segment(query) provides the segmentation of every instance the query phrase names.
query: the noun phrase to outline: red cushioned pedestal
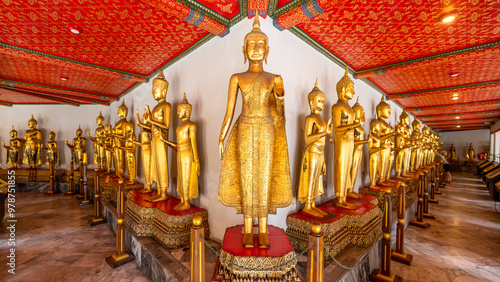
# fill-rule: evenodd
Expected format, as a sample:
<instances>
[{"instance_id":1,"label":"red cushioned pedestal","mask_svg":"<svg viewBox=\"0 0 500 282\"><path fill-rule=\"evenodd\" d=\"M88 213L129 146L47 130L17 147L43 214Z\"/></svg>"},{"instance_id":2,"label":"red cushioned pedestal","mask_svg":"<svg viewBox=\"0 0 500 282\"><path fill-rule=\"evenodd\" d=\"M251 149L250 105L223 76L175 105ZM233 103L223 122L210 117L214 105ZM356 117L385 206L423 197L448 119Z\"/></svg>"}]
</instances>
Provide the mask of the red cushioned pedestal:
<instances>
[{"instance_id":1,"label":"red cushioned pedestal","mask_svg":"<svg viewBox=\"0 0 500 282\"><path fill-rule=\"evenodd\" d=\"M295 252L284 231L280 228L270 225L268 227L268 234L271 247L267 249L258 247L258 235L254 233L254 248L243 248L243 225L237 225L226 229L223 244L220 249L220 257L217 262L216 269L214 275L213 281L229 281L235 279L253 279L247 281L303 281L296 268L296 257ZM253 226L255 231L257 226Z\"/></svg>"},{"instance_id":2,"label":"red cushioned pedestal","mask_svg":"<svg viewBox=\"0 0 500 282\"><path fill-rule=\"evenodd\" d=\"M127 197L125 215L125 223L139 236L152 236L169 248L179 248L188 245L190 241L190 230L193 218L196 216L202 217L205 234L205 238L209 237L210 233L207 210L193 205L189 209L182 211L177 211L172 208L181 202L177 198L170 196L167 200L155 202L145 201L158 193L156 191L149 193L140 193L142 190L132 190L127 193Z\"/></svg>"},{"instance_id":3,"label":"red cushioned pedestal","mask_svg":"<svg viewBox=\"0 0 500 282\"><path fill-rule=\"evenodd\" d=\"M362 199L357 199L347 198L347 202L357 205L357 209L352 210L336 207L337 197L318 206L318 208L330 214L323 218L318 218L302 212L291 214L287 217L287 234L291 243L297 251L302 251L308 248L308 237L311 231L311 224L313 223L321 225L321 229L324 236L324 245L329 248L333 256L337 254L350 245L365 247L371 244L381 233L380 229L381 217L381 211L377 205L379 201L373 196L364 194ZM324 256L328 255L325 251Z\"/></svg>"}]
</instances>

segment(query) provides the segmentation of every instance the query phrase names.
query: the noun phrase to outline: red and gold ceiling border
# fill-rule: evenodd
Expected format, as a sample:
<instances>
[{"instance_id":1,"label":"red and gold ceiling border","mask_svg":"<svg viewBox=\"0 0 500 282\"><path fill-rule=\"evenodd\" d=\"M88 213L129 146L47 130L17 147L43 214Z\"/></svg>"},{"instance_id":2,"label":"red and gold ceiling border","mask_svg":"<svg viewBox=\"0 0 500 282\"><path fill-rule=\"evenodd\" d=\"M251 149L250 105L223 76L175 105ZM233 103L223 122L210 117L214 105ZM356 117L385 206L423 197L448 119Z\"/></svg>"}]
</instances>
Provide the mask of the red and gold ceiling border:
<instances>
[{"instance_id":1,"label":"red and gold ceiling border","mask_svg":"<svg viewBox=\"0 0 500 282\"><path fill-rule=\"evenodd\" d=\"M408 108L404 109L408 112L411 112L415 114L424 110L435 109L445 110L448 109L456 109L471 106L483 106L500 105L500 100L497 100L493 101L488 101L471 103L455 104L446 105L438 106L431 106L423 108Z\"/></svg>"},{"instance_id":2,"label":"red and gold ceiling border","mask_svg":"<svg viewBox=\"0 0 500 282\"><path fill-rule=\"evenodd\" d=\"M297 1L292 1L283 6L278 9L274 10L270 14L273 19L273 23L275 27L282 31L288 29L306 21L321 14L335 6L344 0L299 0Z\"/></svg>"},{"instance_id":3,"label":"red and gold ceiling border","mask_svg":"<svg viewBox=\"0 0 500 282\"><path fill-rule=\"evenodd\" d=\"M492 111L481 111L477 112L472 112L456 114L446 114L430 115L417 117L422 121L427 122L442 120L448 120L451 118L456 118L456 115L460 117L461 120L464 115L466 120L468 116L475 116L480 115L485 117L483 118L489 118L490 116L494 118L500 118L500 112Z\"/></svg>"}]
</instances>

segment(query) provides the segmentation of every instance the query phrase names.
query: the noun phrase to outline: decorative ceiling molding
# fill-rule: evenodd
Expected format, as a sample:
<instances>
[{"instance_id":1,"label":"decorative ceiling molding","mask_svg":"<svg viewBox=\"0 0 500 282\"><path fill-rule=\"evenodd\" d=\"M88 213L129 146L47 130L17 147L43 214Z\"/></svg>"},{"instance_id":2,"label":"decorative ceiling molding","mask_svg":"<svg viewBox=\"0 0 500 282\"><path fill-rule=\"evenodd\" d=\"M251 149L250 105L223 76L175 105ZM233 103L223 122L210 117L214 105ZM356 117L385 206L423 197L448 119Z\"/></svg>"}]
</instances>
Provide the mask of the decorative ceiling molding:
<instances>
[{"instance_id":1,"label":"decorative ceiling molding","mask_svg":"<svg viewBox=\"0 0 500 282\"><path fill-rule=\"evenodd\" d=\"M64 94L49 93L45 92L35 91L6 86L0 86L0 89L5 89L9 90L14 91L18 90L24 93L29 93L42 95L46 95L57 98L64 98L65 97L79 101L84 101L84 103L90 103L104 105L109 105L109 101L101 100L97 99L87 98L79 96Z\"/></svg>"},{"instance_id":2,"label":"decorative ceiling molding","mask_svg":"<svg viewBox=\"0 0 500 282\"><path fill-rule=\"evenodd\" d=\"M474 112L462 113L458 114L462 117L462 116L473 115L483 114L488 115L495 115L500 116L500 112L494 111L486 111L488 112L482 111L478 111L480 112ZM435 115L428 115L420 117L418 118L422 120L427 119L431 119L439 117L455 117L458 115L456 114L439 114Z\"/></svg>"},{"instance_id":3,"label":"decorative ceiling molding","mask_svg":"<svg viewBox=\"0 0 500 282\"><path fill-rule=\"evenodd\" d=\"M418 112L423 110L424 109L438 109L436 108L442 109L457 108L466 107L472 105L480 105L484 106L489 105L498 105L500 104L500 100L496 100L494 101L488 101L471 103L455 104L450 105L434 106L423 107L415 108L406 108L407 113L408 112Z\"/></svg>"},{"instance_id":4,"label":"decorative ceiling molding","mask_svg":"<svg viewBox=\"0 0 500 282\"><path fill-rule=\"evenodd\" d=\"M449 61L455 58L452 57L460 57L460 60L467 60L467 57L473 56L488 49L498 48L500 45L500 41L498 41L461 49L434 55L387 65L369 69L356 71L355 76L357 78L367 78L382 75L389 73L393 73L404 72L410 68L414 68L428 65L432 64L428 61L432 61L433 64L445 60Z\"/></svg>"},{"instance_id":5,"label":"decorative ceiling molding","mask_svg":"<svg viewBox=\"0 0 500 282\"><path fill-rule=\"evenodd\" d=\"M426 122L426 124L434 126L446 125L451 124L451 125L468 124L475 124L480 123L491 122L497 120L496 118L483 118L479 119L455 119L446 121L442 121Z\"/></svg>"},{"instance_id":6,"label":"decorative ceiling molding","mask_svg":"<svg viewBox=\"0 0 500 282\"><path fill-rule=\"evenodd\" d=\"M269 0L271 1L263 0L248 0L248 15L251 16L255 16L255 11L257 11L260 16L266 17L268 12L271 5L277 5L277 4L276 0Z\"/></svg>"},{"instance_id":7,"label":"decorative ceiling molding","mask_svg":"<svg viewBox=\"0 0 500 282\"><path fill-rule=\"evenodd\" d=\"M500 85L500 81L495 81L485 82L462 85L433 89L423 90L410 92L393 94L389 94L387 98L389 100L407 99L409 98L430 96L441 95L447 94L451 92L457 92L454 90L472 90L481 89L498 88Z\"/></svg>"},{"instance_id":8,"label":"decorative ceiling molding","mask_svg":"<svg viewBox=\"0 0 500 282\"><path fill-rule=\"evenodd\" d=\"M0 106L12 107L12 104L10 103L5 102L1 101L0 102Z\"/></svg>"},{"instance_id":9,"label":"decorative ceiling molding","mask_svg":"<svg viewBox=\"0 0 500 282\"><path fill-rule=\"evenodd\" d=\"M282 31L290 28L299 24L307 21L314 17L319 15L330 9L345 0L314 0L306 1L300 0L298 1L294 1L289 3L276 11L277 12L270 17L274 17L273 23L275 27Z\"/></svg>"},{"instance_id":10,"label":"decorative ceiling molding","mask_svg":"<svg viewBox=\"0 0 500 282\"><path fill-rule=\"evenodd\" d=\"M148 78L142 75L129 73L104 67L97 65L82 62L57 56L11 45L0 42L0 52L18 57L46 63L47 62L75 69L82 71L95 73L111 77L140 82L148 82Z\"/></svg>"},{"instance_id":11,"label":"decorative ceiling molding","mask_svg":"<svg viewBox=\"0 0 500 282\"><path fill-rule=\"evenodd\" d=\"M61 104L67 104L72 106L76 106L77 108L81 104L70 100L56 97L50 95L42 94L37 94L19 90L7 89L10 91L23 95L25 95L37 97L41 97L45 99L57 102Z\"/></svg>"},{"instance_id":12,"label":"decorative ceiling molding","mask_svg":"<svg viewBox=\"0 0 500 282\"><path fill-rule=\"evenodd\" d=\"M94 98L102 100L118 101L119 98L114 96L98 94L78 91L71 90L58 88L28 83L22 82L3 79L0 78L0 86L4 86L18 89L22 90L26 90L46 92L50 92L56 94L75 96Z\"/></svg>"}]
</instances>

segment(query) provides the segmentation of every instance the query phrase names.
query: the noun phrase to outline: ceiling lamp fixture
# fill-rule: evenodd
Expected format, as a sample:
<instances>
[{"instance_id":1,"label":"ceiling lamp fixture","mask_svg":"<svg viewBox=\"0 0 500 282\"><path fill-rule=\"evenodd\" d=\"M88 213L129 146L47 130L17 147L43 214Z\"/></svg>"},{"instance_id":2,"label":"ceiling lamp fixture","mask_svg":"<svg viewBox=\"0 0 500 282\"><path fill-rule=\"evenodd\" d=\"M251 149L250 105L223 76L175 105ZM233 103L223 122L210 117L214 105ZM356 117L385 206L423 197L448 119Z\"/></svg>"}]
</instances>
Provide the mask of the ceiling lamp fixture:
<instances>
[{"instance_id":1,"label":"ceiling lamp fixture","mask_svg":"<svg viewBox=\"0 0 500 282\"><path fill-rule=\"evenodd\" d=\"M455 73L449 73L448 75L451 77L456 77L460 74L457 72L453 72Z\"/></svg>"},{"instance_id":2,"label":"ceiling lamp fixture","mask_svg":"<svg viewBox=\"0 0 500 282\"><path fill-rule=\"evenodd\" d=\"M460 128L460 125L457 125L457 128Z\"/></svg>"},{"instance_id":3,"label":"ceiling lamp fixture","mask_svg":"<svg viewBox=\"0 0 500 282\"><path fill-rule=\"evenodd\" d=\"M81 28L73 26L69 26L68 29L70 32L77 35L83 33L83 30Z\"/></svg>"},{"instance_id":4,"label":"ceiling lamp fixture","mask_svg":"<svg viewBox=\"0 0 500 282\"><path fill-rule=\"evenodd\" d=\"M459 119L461 117L457 116L456 115L456 119Z\"/></svg>"},{"instance_id":5,"label":"ceiling lamp fixture","mask_svg":"<svg viewBox=\"0 0 500 282\"><path fill-rule=\"evenodd\" d=\"M445 13L441 15L438 19L438 21L445 23L447 23L451 22L456 19L457 15L458 17L458 12L456 11L450 11L452 12Z\"/></svg>"},{"instance_id":6,"label":"ceiling lamp fixture","mask_svg":"<svg viewBox=\"0 0 500 282\"><path fill-rule=\"evenodd\" d=\"M457 100L458 98L458 93L454 93L452 97L453 100Z\"/></svg>"},{"instance_id":7,"label":"ceiling lamp fixture","mask_svg":"<svg viewBox=\"0 0 500 282\"><path fill-rule=\"evenodd\" d=\"M63 81L66 81L70 78L66 77L61 77L62 82Z\"/></svg>"}]
</instances>

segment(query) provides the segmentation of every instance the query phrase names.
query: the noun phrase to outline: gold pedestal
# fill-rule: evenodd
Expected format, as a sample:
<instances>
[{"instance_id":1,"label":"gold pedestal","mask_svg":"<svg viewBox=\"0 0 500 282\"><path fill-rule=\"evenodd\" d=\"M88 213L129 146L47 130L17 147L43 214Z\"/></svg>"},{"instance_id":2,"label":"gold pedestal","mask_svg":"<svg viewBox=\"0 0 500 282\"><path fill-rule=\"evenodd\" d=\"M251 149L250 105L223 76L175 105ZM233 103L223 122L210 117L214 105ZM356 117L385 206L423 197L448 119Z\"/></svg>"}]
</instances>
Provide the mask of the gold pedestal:
<instances>
[{"instance_id":1,"label":"gold pedestal","mask_svg":"<svg viewBox=\"0 0 500 282\"><path fill-rule=\"evenodd\" d=\"M383 275L379 269L375 269L370 276L370 281L379 282L384 282L393 281L397 282L402 281L404 280L399 276L392 274L389 276L387 276Z\"/></svg>"},{"instance_id":2,"label":"gold pedestal","mask_svg":"<svg viewBox=\"0 0 500 282\"><path fill-rule=\"evenodd\" d=\"M110 267L115 268L123 265L134 260L135 260L135 256L127 251L125 251L121 256L117 256L114 254L110 256L106 257L106 261Z\"/></svg>"}]
</instances>

